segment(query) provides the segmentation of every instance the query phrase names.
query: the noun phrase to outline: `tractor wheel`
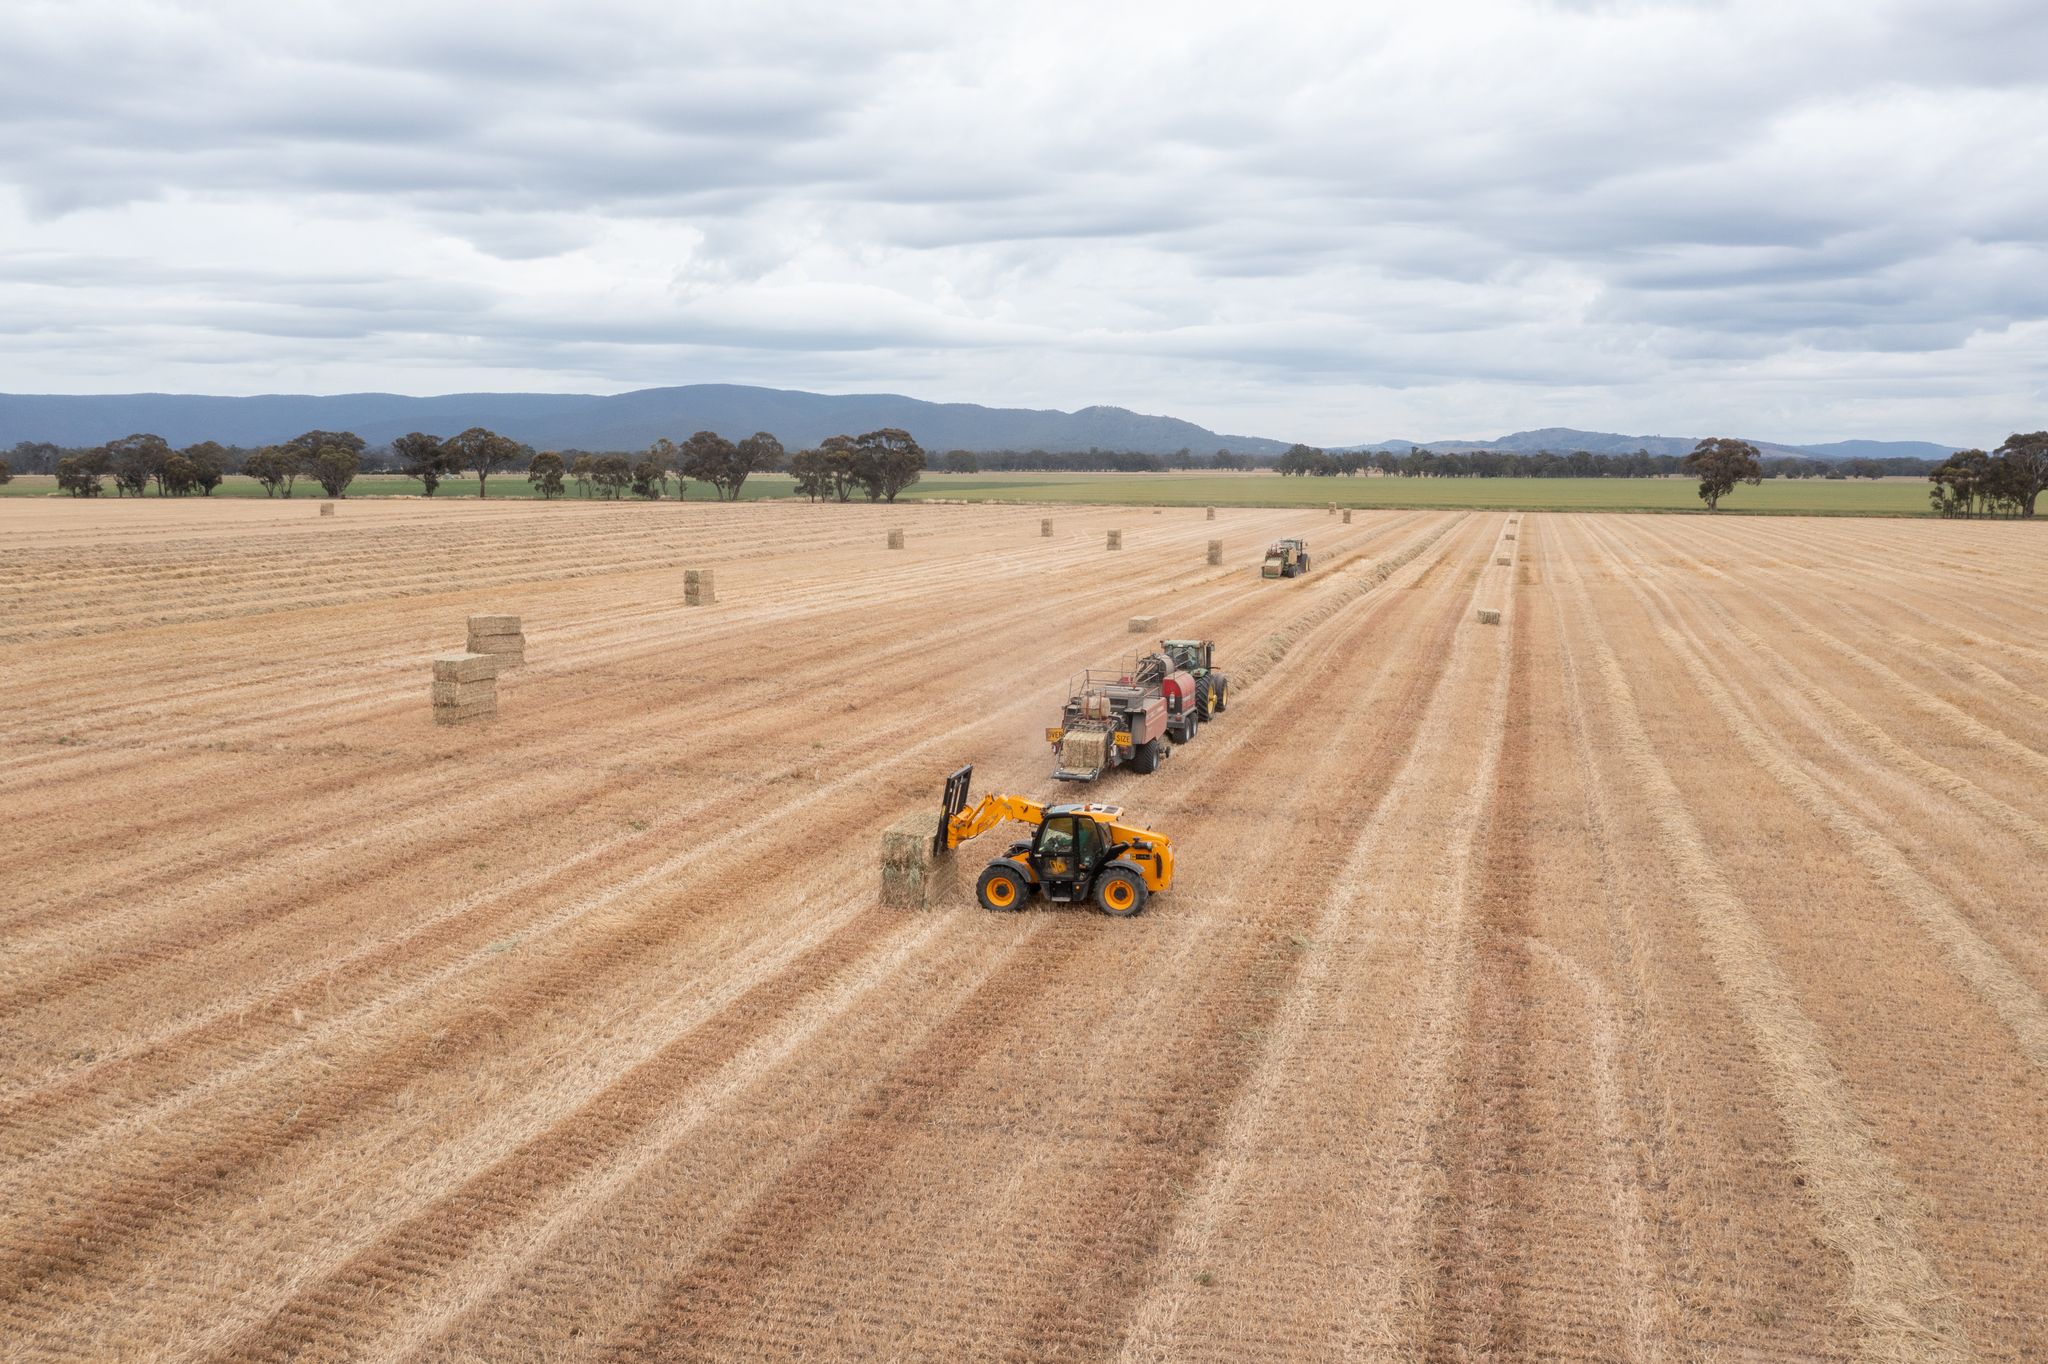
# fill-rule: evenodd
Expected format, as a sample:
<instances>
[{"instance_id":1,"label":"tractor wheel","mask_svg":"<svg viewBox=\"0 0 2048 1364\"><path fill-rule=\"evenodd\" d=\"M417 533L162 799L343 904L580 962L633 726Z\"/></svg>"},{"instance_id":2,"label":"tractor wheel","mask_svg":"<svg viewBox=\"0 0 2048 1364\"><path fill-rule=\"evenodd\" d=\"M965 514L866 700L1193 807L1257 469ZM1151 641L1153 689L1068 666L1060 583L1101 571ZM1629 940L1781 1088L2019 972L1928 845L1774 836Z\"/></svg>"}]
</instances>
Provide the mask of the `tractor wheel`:
<instances>
[{"instance_id":1,"label":"tractor wheel","mask_svg":"<svg viewBox=\"0 0 2048 1364\"><path fill-rule=\"evenodd\" d=\"M1310 561L1308 556L1304 554L1301 559L1299 567L1299 573L1305 574L1310 570Z\"/></svg>"},{"instance_id":2,"label":"tractor wheel","mask_svg":"<svg viewBox=\"0 0 2048 1364\"><path fill-rule=\"evenodd\" d=\"M1198 680L1196 688L1195 711L1198 722L1205 722L1212 718L1214 696L1212 682L1206 677Z\"/></svg>"},{"instance_id":3,"label":"tractor wheel","mask_svg":"<svg viewBox=\"0 0 2048 1364\"><path fill-rule=\"evenodd\" d=\"M990 864L982 873L977 884L977 896L984 909L999 912L1011 912L1021 909L1029 899L1030 883L1014 864L1006 860L999 860Z\"/></svg>"},{"instance_id":4,"label":"tractor wheel","mask_svg":"<svg viewBox=\"0 0 2048 1364\"><path fill-rule=\"evenodd\" d=\"M1212 716L1224 713L1227 709L1227 683L1217 682L1213 684L1213 697L1211 711Z\"/></svg>"},{"instance_id":5,"label":"tractor wheel","mask_svg":"<svg viewBox=\"0 0 2048 1364\"><path fill-rule=\"evenodd\" d=\"M1094 901L1104 913L1119 917L1130 917L1142 911L1149 894L1139 869L1127 862L1113 863L1099 874L1094 889Z\"/></svg>"},{"instance_id":6,"label":"tractor wheel","mask_svg":"<svg viewBox=\"0 0 2048 1364\"><path fill-rule=\"evenodd\" d=\"M1138 774L1150 774L1156 772L1160 764L1160 740L1153 739L1137 747L1132 760L1132 766Z\"/></svg>"}]
</instances>

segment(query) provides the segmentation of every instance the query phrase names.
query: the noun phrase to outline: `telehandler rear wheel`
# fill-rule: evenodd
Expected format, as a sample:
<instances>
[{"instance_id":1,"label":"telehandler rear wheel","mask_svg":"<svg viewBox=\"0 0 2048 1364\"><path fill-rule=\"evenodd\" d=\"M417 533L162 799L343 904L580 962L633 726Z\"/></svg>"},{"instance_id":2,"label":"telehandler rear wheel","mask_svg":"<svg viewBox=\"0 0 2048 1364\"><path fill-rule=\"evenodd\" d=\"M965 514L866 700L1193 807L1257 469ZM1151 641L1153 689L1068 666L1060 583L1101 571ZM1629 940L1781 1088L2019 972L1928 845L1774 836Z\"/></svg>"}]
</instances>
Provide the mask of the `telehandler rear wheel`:
<instances>
[{"instance_id":1,"label":"telehandler rear wheel","mask_svg":"<svg viewBox=\"0 0 2048 1364\"><path fill-rule=\"evenodd\" d=\"M1094 890L1095 903L1104 913L1118 917L1128 917L1139 913L1146 903L1148 892L1139 869L1129 863L1112 863L1099 875Z\"/></svg>"},{"instance_id":2,"label":"telehandler rear wheel","mask_svg":"<svg viewBox=\"0 0 2048 1364\"><path fill-rule=\"evenodd\" d=\"M990 864L982 873L977 884L977 896L984 909L999 912L1013 912L1021 909L1029 899L1030 883L1014 864L1005 860L1000 860Z\"/></svg>"}]
</instances>

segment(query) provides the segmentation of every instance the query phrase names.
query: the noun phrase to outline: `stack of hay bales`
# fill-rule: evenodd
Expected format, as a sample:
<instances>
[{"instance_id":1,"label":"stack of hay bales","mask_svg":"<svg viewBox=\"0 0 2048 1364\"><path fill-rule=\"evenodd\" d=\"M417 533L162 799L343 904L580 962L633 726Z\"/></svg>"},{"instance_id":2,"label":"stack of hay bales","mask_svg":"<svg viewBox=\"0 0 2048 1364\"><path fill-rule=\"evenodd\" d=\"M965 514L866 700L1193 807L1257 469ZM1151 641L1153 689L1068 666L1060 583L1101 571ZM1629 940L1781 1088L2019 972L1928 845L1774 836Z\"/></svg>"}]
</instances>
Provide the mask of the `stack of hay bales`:
<instances>
[{"instance_id":1,"label":"stack of hay bales","mask_svg":"<svg viewBox=\"0 0 2048 1364\"><path fill-rule=\"evenodd\" d=\"M1206 508L1206 514L1205 519L1211 521L1216 520L1216 509L1213 505Z\"/></svg>"},{"instance_id":2,"label":"stack of hay bales","mask_svg":"<svg viewBox=\"0 0 2048 1364\"><path fill-rule=\"evenodd\" d=\"M1508 566L1512 563L1510 557L1506 555L1499 555L1496 561L1499 566Z\"/></svg>"},{"instance_id":3,"label":"stack of hay bales","mask_svg":"<svg viewBox=\"0 0 2048 1364\"><path fill-rule=\"evenodd\" d=\"M894 550L903 549L905 544L905 532L899 529L888 531L887 548Z\"/></svg>"},{"instance_id":4,"label":"stack of hay bales","mask_svg":"<svg viewBox=\"0 0 2048 1364\"><path fill-rule=\"evenodd\" d=\"M319 504L319 515L324 516L331 516L335 515L335 504L330 501L325 501Z\"/></svg>"},{"instance_id":5,"label":"stack of hay bales","mask_svg":"<svg viewBox=\"0 0 2048 1364\"><path fill-rule=\"evenodd\" d=\"M686 569L684 575L684 598L686 606L700 606L716 603L713 571L708 569Z\"/></svg>"},{"instance_id":6,"label":"stack of hay bales","mask_svg":"<svg viewBox=\"0 0 2048 1364\"><path fill-rule=\"evenodd\" d=\"M435 724L457 724L494 716L497 710L496 681L499 665L498 656L476 653L436 657L433 661L432 705Z\"/></svg>"},{"instance_id":7,"label":"stack of hay bales","mask_svg":"<svg viewBox=\"0 0 2048 1364\"><path fill-rule=\"evenodd\" d=\"M1128 630L1132 633L1148 633L1155 629L1157 624L1157 616L1132 616L1128 622Z\"/></svg>"},{"instance_id":8,"label":"stack of hay bales","mask_svg":"<svg viewBox=\"0 0 2048 1364\"><path fill-rule=\"evenodd\" d=\"M1332 502L1328 504L1328 514L1332 515L1336 514L1338 509L1336 503Z\"/></svg>"},{"instance_id":9,"label":"stack of hay bales","mask_svg":"<svg viewBox=\"0 0 2048 1364\"><path fill-rule=\"evenodd\" d=\"M1516 538L1516 533L1514 529L1510 528L1504 532L1504 539L1508 541L1514 541Z\"/></svg>"},{"instance_id":10,"label":"stack of hay bales","mask_svg":"<svg viewBox=\"0 0 2048 1364\"><path fill-rule=\"evenodd\" d=\"M1219 540L1209 540L1207 551L1207 562L1211 565L1220 565L1223 560L1223 542Z\"/></svg>"},{"instance_id":11,"label":"stack of hay bales","mask_svg":"<svg viewBox=\"0 0 2048 1364\"><path fill-rule=\"evenodd\" d=\"M1050 538L1053 534L1053 523L1051 518L1043 518L1041 521L1041 529L1040 533L1042 538Z\"/></svg>"},{"instance_id":12,"label":"stack of hay bales","mask_svg":"<svg viewBox=\"0 0 2048 1364\"><path fill-rule=\"evenodd\" d=\"M1477 613L1478 621L1483 624L1499 624L1501 617L1500 609L1490 608L1478 608Z\"/></svg>"},{"instance_id":13,"label":"stack of hay bales","mask_svg":"<svg viewBox=\"0 0 2048 1364\"><path fill-rule=\"evenodd\" d=\"M520 617L511 615L486 614L468 616L468 653L475 655L488 655L497 659L501 668L524 665L524 642Z\"/></svg>"},{"instance_id":14,"label":"stack of hay bales","mask_svg":"<svg viewBox=\"0 0 2048 1364\"><path fill-rule=\"evenodd\" d=\"M1347 524L1351 524L1353 513L1351 509L1345 509L1342 513L1342 523Z\"/></svg>"},{"instance_id":15,"label":"stack of hay bales","mask_svg":"<svg viewBox=\"0 0 2048 1364\"><path fill-rule=\"evenodd\" d=\"M1120 550L1122 546L1121 541L1121 530L1113 529L1107 532L1106 549L1111 550Z\"/></svg>"},{"instance_id":16,"label":"stack of hay bales","mask_svg":"<svg viewBox=\"0 0 2048 1364\"><path fill-rule=\"evenodd\" d=\"M931 845L937 830L936 817L931 811L903 815L883 834L881 845L881 904L886 907L922 909L928 907L934 859Z\"/></svg>"}]
</instances>

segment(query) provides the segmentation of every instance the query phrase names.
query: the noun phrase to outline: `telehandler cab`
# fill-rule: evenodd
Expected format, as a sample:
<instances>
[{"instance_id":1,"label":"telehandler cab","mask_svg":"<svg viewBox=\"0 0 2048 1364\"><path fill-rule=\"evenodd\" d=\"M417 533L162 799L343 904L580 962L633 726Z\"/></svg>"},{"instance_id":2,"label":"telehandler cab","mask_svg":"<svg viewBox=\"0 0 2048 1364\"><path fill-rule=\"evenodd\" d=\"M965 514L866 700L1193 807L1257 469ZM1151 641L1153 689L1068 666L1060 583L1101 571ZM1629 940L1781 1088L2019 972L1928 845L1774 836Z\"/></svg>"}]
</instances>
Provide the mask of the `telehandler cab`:
<instances>
[{"instance_id":1,"label":"telehandler cab","mask_svg":"<svg viewBox=\"0 0 2048 1364\"><path fill-rule=\"evenodd\" d=\"M1048 901L1066 903L1092 901L1107 914L1124 918L1141 912L1151 894L1171 888L1174 859L1167 836L1121 823L1122 807L1106 804L1044 805L1021 796L987 794L969 808L968 791L973 768L969 764L947 778L932 852L938 857L1009 819L1034 827L1032 838L1018 841L985 868L977 882L977 898L986 909L1003 912L1021 909L1033 893L1042 892Z\"/></svg>"}]
</instances>

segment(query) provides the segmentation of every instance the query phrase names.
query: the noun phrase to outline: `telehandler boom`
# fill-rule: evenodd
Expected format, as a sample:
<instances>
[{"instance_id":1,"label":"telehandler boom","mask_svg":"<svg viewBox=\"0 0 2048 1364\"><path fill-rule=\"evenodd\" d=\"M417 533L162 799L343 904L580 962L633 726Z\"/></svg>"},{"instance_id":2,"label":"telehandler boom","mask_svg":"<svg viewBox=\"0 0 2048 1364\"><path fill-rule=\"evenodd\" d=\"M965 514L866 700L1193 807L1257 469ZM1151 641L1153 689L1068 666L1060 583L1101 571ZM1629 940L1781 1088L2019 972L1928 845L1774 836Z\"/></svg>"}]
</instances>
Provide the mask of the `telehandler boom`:
<instances>
[{"instance_id":1,"label":"telehandler boom","mask_svg":"<svg viewBox=\"0 0 2048 1364\"><path fill-rule=\"evenodd\" d=\"M1042 892L1049 901L1070 903L1092 901L1104 912L1122 918L1141 912L1150 894L1169 890L1173 877L1173 853L1167 836L1123 823L1121 806L1097 803L1046 805L1018 795L987 794L970 807L967 796L973 768L970 764L946 778L940 820L932 842L935 857L1009 820L1034 827L1033 838L1016 842L986 867L977 881L977 898L987 910L1010 911L1021 909L1033 893Z\"/></svg>"}]
</instances>

